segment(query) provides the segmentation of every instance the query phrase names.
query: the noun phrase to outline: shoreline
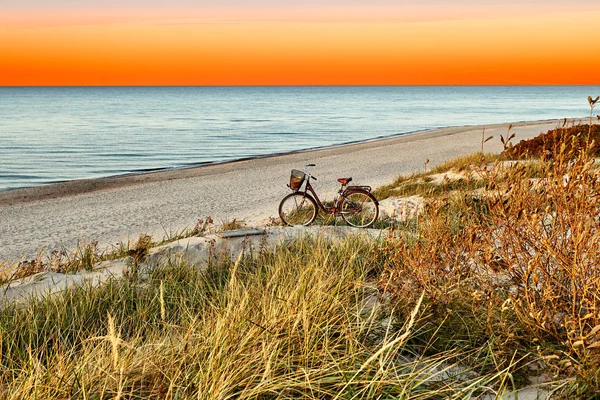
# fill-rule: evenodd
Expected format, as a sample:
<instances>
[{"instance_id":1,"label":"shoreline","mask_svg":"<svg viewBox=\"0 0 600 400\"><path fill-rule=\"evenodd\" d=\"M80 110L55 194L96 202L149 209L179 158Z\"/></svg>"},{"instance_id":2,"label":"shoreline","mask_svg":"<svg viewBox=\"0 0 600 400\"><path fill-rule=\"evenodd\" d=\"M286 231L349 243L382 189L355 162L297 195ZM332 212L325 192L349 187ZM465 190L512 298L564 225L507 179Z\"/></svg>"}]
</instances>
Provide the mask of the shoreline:
<instances>
[{"instance_id":1,"label":"shoreline","mask_svg":"<svg viewBox=\"0 0 600 400\"><path fill-rule=\"evenodd\" d=\"M33 258L42 249L48 253L55 250L74 249L81 240L98 241L100 249L109 249L121 241L135 240L143 233L159 239L191 227L200 219L210 217L218 224L235 219L256 226L264 225L270 217L276 217L279 202L289 191L288 184L290 170L300 168L308 162L317 164L310 171L320 179L313 185L323 201L332 198L339 187L336 178L353 176L355 183L376 187L388 184L401 175L407 175L423 169L425 160L429 160L427 168L432 168L451 159L480 151L482 131L485 127L486 136L495 136L483 147L486 153L497 153L501 151L500 135L505 135L510 123L445 128L313 150L179 169L88 180L72 181L51 185L0 192L0 262ZM516 134L513 144L562 125L562 119L514 123L511 132Z\"/></svg>"},{"instance_id":2,"label":"shoreline","mask_svg":"<svg viewBox=\"0 0 600 400\"><path fill-rule=\"evenodd\" d=\"M250 161L276 158L309 153L340 149L350 146L357 146L401 139L409 141L455 134L454 130L490 129L507 126L513 124L513 128L548 123L559 120L537 120L535 121L524 121L483 125L452 126L400 133L392 135L342 143L329 146L315 147L265 155L251 156L235 160L208 162L192 166L168 167L128 172L123 174L94 178L86 178L29 187L4 189L0 191L0 207L4 206L50 199L54 199L88 193L100 190L116 189L132 185L176 179L181 179L204 176L200 169L233 165ZM584 120L581 118L568 118L569 121Z\"/></svg>"}]
</instances>

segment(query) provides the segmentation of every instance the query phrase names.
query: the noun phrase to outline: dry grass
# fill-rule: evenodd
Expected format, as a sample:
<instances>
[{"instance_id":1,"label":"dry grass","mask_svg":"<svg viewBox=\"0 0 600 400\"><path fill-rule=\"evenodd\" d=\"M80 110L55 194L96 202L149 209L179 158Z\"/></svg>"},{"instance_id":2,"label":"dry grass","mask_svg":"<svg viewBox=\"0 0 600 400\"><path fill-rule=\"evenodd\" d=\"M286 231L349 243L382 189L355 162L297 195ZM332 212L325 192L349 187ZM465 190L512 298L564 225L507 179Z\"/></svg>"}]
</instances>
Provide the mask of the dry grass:
<instances>
[{"instance_id":1,"label":"dry grass","mask_svg":"<svg viewBox=\"0 0 600 400\"><path fill-rule=\"evenodd\" d=\"M559 156L560 152L568 152L580 150L585 148L591 155L596 156L600 154L600 125L577 125L570 127L557 128L546 133L526 141L522 141L503 152L503 157L516 159L535 158L553 158ZM564 145L566 149L560 149Z\"/></svg>"},{"instance_id":2,"label":"dry grass","mask_svg":"<svg viewBox=\"0 0 600 400\"><path fill-rule=\"evenodd\" d=\"M476 153L469 155L450 160L434 168L431 172L435 174L449 171L454 170L459 172L467 170L471 170L477 166L483 166L487 164L492 163L498 160L500 156L492 154Z\"/></svg>"},{"instance_id":3,"label":"dry grass","mask_svg":"<svg viewBox=\"0 0 600 400\"><path fill-rule=\"evenodd\" d=\"M416 301L415 293L425 292L423 303L430 313L431 335L429 340L438 351L464 343L482 351L481 343L486 343L489 356L494 360L494 368L503 367L521 358L523 366L531 362L564 382L564 396L589 397L600 391L600 246L600 176L589 147L579 147L562 141L556 144L553 159L542 159L535 165L516 163L499 165L484 172L487 190L475 197L470 191L431 200L416 230L398 240L390 241L386 259L388 266L381 278L381 287L392 294L398 307L408 307ZM540 180L531 180L533 172Z\"/></svg>"},{"instance_id":4,"label":"dry grass","mask_svg":"<svg viewBox=\"0 0 600 400\"><path fill-rule=\"evenodd\" d=\"M59 251L55 251L47 255L43 249L39 251L36 258L15 263L9 263L5 262L0 264L0 271L6 271L0 277L0 285L45 271L53 271L63 273L73 273L85 270L91 270L93 266L107 257L101 254L98 250L97 241L88 242L82 240L75 249L69 252L65 250ZM115 258L122 255L116 253L111 256Z\"/></svg>"},{"instance_id":5,"label":"dry grass","mask_svg":"<svg viewBox=\"0 0 600 400\"><path fill-rule=\"evenodd\" d=\"M321 240L302 239L272 252L261 252L239 258L236 262L224 259L202 271L179 263L156 268L147 280L117 280L96 288L78 288L54 297L0 310L0 396L5 399L62 398L155 398L159 399L298 398L464 398L490 391L490 386L502 390L507 371L499 369L484 375L474 373L473 369L456 367L465 357L458 349L430 355L407 344L419 337L423 316L419 298L403 319L397 318L394 312L372 301L379 295L367 277L377 272L373 255L383 250L377 245L352 238L338 245Z\"/></svg>"},{"instance_id":6,"label":"dry grass","mask_svg":"<svg viewBox=\"0 0 600 400\"><path fill-rule=\"evenodd\" d=\"M487 164L491 163L497 160L498 156L489 154L475 153L475 154L451 160L428 171L407 176L400 176L393 182L378 188L373 193L379 201L391 197L409 197L415 195L420 195L427 198L434 198L455 191L470 191L478 189L486 185L480 178L481 172ZM463 179L449 179L441 183L433 182L431 176L444 173L455 173L463 176Z\"/></svg>"},{"instance_id":7,"label":"dry grass","mask_svg":"<svg viewBox=\"0 0 600 400\"><path fill-rule=\"evenodd\" d=\"M119 259L129 256L135 271L139 263L143 262L148 252L151 248L159 246L184 238L202 235L209 232L230 230L245 227L244 221L235 220L225 221L216 227L210 215L205 220L199 219L193 228L187 228L174 232L165 232L165 237L161 240L156 240L147 234L141 234L136 240L122 241L110 249L99 249L98 242L81 240L73 250L69 251L65 249L47 254L44 248L40 250L35 259L25 260L13 263L5 261L0 261L0 286L18 279L24 278L41 272L50 271L62 273L77 273L81 271L90 270L101 261Z\"/></svg>"}]
</instances>

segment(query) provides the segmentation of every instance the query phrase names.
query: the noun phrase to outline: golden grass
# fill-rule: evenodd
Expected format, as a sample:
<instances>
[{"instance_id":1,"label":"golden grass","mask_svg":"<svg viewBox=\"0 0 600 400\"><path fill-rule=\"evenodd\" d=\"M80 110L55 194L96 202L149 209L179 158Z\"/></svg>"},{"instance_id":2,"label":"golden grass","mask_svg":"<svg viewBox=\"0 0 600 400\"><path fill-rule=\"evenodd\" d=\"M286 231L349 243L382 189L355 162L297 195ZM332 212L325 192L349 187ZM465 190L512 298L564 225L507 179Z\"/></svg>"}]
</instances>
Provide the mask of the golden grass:
<instances>
[{"instance_id":1,"label":"golden grass","mask_svg":"<svg viewBox=\"0 0 600 400\"><path fill-rule=\"evenodd\" d=\"M451 160L434 168L430 171L406 176L399 176L393 183L377 188L373 193L379 201L391 197L407 197L415 195L419 195L429 198L433 198L454 191L470 191L478 189L485 186L485 182L480 178L481 172L485 170L486 165L497 160L499 156L488 154L477 153ZM431 176L436 174L449 173L452 172L464 175L462 179L446 181L442 184L431 182Z\"/></svg>"},{"instance_id":2,"label":"golden grass","mask_svg":"<svg viewBox=\"0 0 600 400\"><path fill-rule=\"evenodd\" d=\"M419 298L404 319L374 301L379 293L368 278L377 266L369 255L379 251L379 245L352 238L337 245L322 240L302 239L274 251L255 253L253 257L240 255L236 262L224 259L202 271L182 264L166 265L155 269L147 280L117 280L96 288L78 288L54 297L0 310L0 396L5 399L62 398L155 398L159 399L298 398L466 398L485 391L494 381L496 389L508 372L502 368L480 376L470 368L455 368L464 357L459 349L429 354L407 345L418 336L423 317Z\"/></svg>"}]
</instances>

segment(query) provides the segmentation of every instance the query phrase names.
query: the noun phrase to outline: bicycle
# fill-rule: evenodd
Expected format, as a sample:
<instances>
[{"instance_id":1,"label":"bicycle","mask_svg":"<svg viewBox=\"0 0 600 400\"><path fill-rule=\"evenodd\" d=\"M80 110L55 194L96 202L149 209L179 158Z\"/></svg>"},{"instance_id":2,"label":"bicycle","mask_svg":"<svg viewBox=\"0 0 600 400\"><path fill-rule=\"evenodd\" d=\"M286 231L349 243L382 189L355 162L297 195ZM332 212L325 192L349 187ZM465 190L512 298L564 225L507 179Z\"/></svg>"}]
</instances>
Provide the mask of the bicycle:
<instances>
[{"instance_id":1,"label":"bicycle","mask_svg":"<svg viewBox=\"0 0 600 400\"><path fill-rule=\"evenodd\" d=\"M315 164L306 164L303 171L292 169L289 187L294 192L284 197L279 206L279 215L283 223L290 226L307 226L313 223L317 216L319 208L328 214L336 216L340 215L345 222L351 226L365 228L371 226L376 220L379 214L379 205L377 199L372 195L370 186L348 186L352 178L341 178L337 179L341 186L331 206L324 205L310 183L311 179L318 180L308 172L307 168L315 166ZM300 189L305 184L304 191Z\"/></svg>"}]
</instances>

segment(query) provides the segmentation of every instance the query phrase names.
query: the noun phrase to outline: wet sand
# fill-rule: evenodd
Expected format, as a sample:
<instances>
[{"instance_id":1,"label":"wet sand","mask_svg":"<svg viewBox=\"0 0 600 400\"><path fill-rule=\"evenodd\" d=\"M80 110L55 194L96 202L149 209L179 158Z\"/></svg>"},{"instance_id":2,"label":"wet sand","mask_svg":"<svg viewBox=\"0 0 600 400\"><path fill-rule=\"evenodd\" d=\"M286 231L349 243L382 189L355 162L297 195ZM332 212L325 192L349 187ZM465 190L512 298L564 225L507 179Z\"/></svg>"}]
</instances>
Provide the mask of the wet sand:
<instances>
[{"instance_id":1,"label":"wet sand","mask_svg":"<svg viewBox=\"0 0 600 400\"><path fill-rule=\"evenodd\" d=\"M335 178L352 176L354 184L363 184L375 187L392 182L398 175L423 170L425 160L429 159L428 169L453 158L480 151L482 126L447 128L322 149L184 169L180 169L91 180L82 180L32 188L0 192L0 260L14 260L33 257L41 247L48 251L64 248L71 249L82 239L99 241L101 247L110 247L122 240L135 239L142 233L150 234L157 239L194 225L197 219L211 216L216 223L236 218L257 226L270 217L276 217L279 200L289 192L287 185L291 168L302 169L303 165L310 162L317 165L310 170L318 179L314 185L321 198L331 198L338 186ZM550 121L515 123L511 132L517 133L514 143L557 127L563 121ZM485 144L485 152L501 152L500 134L505 136L509 123L485 126L486 136L493 135L493 139Z\"/></svg>"}]
</instances>

